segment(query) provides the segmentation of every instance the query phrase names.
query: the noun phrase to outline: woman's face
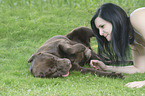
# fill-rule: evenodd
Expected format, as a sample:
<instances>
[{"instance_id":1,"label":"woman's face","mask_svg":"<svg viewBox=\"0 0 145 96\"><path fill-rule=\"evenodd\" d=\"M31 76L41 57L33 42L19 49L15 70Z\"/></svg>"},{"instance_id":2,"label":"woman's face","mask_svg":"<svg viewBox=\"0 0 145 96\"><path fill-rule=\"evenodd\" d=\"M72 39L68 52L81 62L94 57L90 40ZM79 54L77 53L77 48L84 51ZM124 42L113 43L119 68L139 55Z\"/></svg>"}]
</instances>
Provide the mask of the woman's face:
<instances>
[{"instance_id":1,"label":"woman's face","mask_svg":"<svg viewBox=\"0 0 145 96\"><path fill-rule=\"evenodd\" d=\"M106 37L106 38L109 42L111 39L112 25L111 23L105 20L100 17L97 17L95 20L95 24L96 26L99 30L100 35Z\"/></svg>"}]
</instances>

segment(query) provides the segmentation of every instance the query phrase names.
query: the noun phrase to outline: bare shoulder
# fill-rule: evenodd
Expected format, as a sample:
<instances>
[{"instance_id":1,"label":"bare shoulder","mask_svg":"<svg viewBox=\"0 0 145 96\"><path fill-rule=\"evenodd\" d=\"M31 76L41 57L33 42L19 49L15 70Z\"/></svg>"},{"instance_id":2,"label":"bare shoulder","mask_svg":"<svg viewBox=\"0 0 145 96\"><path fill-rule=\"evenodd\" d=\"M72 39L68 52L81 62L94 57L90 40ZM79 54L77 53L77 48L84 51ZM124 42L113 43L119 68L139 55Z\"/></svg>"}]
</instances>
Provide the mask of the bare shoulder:
<instances>
[{"instance_id":1,"label":"bare shoulder","mask_svg":"<svg viewBox=\"0 0 145 96\"><path fill-rule=\"evenodd\" d=\"M140 8L133 11L130 15L130 21L133 27L137 32L135 34L135 41L132 47L130 47L134 50L132 50L133 54L133 58L134 66L135 66L139 69L141 73L145 72L145 58L144 60L145 56L145 7L141 8Z\"/></svg>"},{"instance_id":2,"label":"bare shoulder","mask_svg":"<svg viewBox=\"0 0 145 96\"><path fill-rule=\"evenodd\" d=\"M141 7L143 8L139 8L133 11L130 15L130 19L133 20L134 18L138 18L138 15L140 17L144 17L145 15L145 7Z\"/></svg>"},{"instance_id":3,"label":"bare shoulder","mask_svg":"<svg viewBox=\"0 0 145 96\"><path fill-rule=\"evenodd\" d=\"M135 30L138 32L145 38L145 7L141 7L143 8L139 8L133 11L130 15L130 21Z\"/></svg>"}]
</instances>

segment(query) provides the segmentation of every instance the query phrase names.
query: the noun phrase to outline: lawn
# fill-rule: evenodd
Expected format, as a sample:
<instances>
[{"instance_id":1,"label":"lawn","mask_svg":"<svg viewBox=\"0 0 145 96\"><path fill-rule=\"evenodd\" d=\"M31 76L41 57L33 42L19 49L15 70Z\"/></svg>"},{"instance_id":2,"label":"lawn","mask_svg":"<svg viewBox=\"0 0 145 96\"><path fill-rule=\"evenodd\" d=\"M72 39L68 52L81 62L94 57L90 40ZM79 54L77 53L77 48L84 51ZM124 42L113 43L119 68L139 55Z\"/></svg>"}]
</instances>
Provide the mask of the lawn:
<instances>
[{"instance_id":1,"label":"lawn","mask_svg":"<svg viewBox=\"0 0 145 96\"><path fill-rule=\"evenodd\" d=\"M122 80L118 78L116 79L94 76L90 74L86 74L84 75L78 72L71 72L69 76L65 78L50 78L52 79L46 78L35 78L30 74L29 70L30 64L26 62L32 54L36 52L36 51L45 41L53 36L58 35L64 35L72 30L77 27L83 26L90 27L90 21L93 15L99 6L107 2L111 2L116 4L120 6L126 11L128 15L135 9L140 7L144 7L145 1L143 0L0 0L0 96L145 96L145 87L138 89L134 88L130 88L123 86L127 83L132 81L145 80L145 74L141 74L137 73L132 75L124 74L126 78ZM96 48L97 43L94 37L91 41L91 45L96 52L97 46Z\"/></svg>"}]
</instances>

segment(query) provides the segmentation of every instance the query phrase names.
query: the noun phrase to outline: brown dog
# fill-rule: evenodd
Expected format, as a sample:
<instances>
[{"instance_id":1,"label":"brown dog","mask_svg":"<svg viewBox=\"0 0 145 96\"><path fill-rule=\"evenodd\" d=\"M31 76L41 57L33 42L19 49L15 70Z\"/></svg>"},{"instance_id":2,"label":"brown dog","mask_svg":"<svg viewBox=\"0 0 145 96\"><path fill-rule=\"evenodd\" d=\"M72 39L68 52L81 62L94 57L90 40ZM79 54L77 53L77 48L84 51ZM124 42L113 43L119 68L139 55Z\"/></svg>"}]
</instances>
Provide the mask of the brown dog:
<instances>
[{"instance_id":1,"label":"brown dog","mask_svg":"<svg viewBox=\"0 0 145 96\"><path fill-rule=\"evenodd\" d=\"M100 71L92 68L87 68L81 67L85 64L90 62L88 61L92 58L94 58L98 59L97 54L95 54L90 45L90 38L94 36L94 35L91 29L84 27L80 27L73 30L68 34L65 36L60 36L62 35L55 36L49 39L38 49L37 53L33 54L28 61L30 63L31 61L30 71L34 76L35 77L49 77L47 78L56 77L64 77L68 76L70 70L75 70L80 72L84 74L87 73L95 74L99 76L116 77L124 78L124 76L123 75L119 73L109 72Z\"/></svg>"}]
</instances>

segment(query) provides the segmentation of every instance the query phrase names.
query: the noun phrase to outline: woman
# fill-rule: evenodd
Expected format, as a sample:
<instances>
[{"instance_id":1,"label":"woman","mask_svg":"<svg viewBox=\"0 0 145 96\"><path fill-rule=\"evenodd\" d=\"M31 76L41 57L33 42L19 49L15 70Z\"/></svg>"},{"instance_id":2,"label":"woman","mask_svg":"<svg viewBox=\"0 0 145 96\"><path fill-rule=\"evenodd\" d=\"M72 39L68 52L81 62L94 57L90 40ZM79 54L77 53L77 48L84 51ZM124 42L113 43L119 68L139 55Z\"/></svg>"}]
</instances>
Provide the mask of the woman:
<instances>
[{"instance_id":1,"label":"woman","mask_svg":"<svg viewBox=\"0 0 145 96\"><path fill-rule=\"evenodd\" d=\"M116 5L111 3L107 3L105 4L104 4L97 10L95 14L92 18L91 23L92 30L93 30L95 35L98 42L98 54L103 57L104 55L108 57L109 57L110 60L115 61L121 60L122 61L126 60L129 56L129 53L132 52L133 64L132 66L125 66L119 67L105 65L102 61L95 60L91 60L90 65L101 70L104 70L116 72L127 73L131 74L136 73L144 73L145 71L145 7L137 9L131 13L129 17L127 15L123 9ZM131 48L131 52L129 46L129 44Z\"/></svg>"}]
</instances>

